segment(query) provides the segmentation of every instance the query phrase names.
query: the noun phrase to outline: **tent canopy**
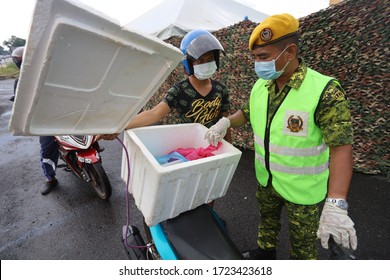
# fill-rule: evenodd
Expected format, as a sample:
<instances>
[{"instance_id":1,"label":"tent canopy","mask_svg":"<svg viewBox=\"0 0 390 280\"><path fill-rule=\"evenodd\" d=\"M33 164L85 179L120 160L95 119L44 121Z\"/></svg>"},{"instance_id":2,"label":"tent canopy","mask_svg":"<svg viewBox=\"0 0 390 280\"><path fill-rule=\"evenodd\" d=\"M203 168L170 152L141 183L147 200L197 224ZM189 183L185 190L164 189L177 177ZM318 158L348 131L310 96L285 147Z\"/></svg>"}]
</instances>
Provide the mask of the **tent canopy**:
<instances>
[{"instance_id":1,"label":"tent canopy","mask_svg":"<svg viewBox=\"0 0 390 280\"><path fill-rule=\"evenodd\" d=\"M129 29L156 36L163 40L167 39L173 36L183 36L188 32L195 29L204 29L210 31L215 31L237 23L247 18L254 22L261 22L267 15L250 7L244 5L233 0L166 0L143 15L124 26Z\"/></svg>"}]
</instances>

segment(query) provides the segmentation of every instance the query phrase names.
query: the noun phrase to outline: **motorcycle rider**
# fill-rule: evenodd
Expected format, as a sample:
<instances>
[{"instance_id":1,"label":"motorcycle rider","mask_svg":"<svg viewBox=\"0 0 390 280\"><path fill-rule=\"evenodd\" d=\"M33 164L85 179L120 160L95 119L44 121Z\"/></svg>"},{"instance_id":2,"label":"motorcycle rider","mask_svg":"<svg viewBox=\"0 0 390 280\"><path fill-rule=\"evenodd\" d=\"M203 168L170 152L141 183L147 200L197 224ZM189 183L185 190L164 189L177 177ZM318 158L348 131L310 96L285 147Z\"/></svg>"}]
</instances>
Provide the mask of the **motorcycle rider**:
<instances>
[{"instance_id":1,"label":"motorcycle rider","mask_svg":"<svg viewBox=\"0 0 390 280\"><path fill-rule=\"evenodd\" d=\"M127 125L126 129L135 128L154 124L160 121L174 109L176 109L180 118L180 123L200 123L207 127L210 127L223 117L227 117L230 107L230 102L227 87L223 84L216 80L212 79L213 74L219 69L220 55L220 51L224 54L224 49L216 37L206 30L199 29L191 31L184 36L181 42L180 49L184 55L182 62L187 78L173 85L165 95L162 101L153 108L140 113ZM112 140L119 134L109 134L105 135L100 135L101 139ZM231 143L231 136L229 128L224 138ZM214 207L214 200L208 204Z\"/></svg>"},{"instance_id":2,"label":"motorcycle rider","mask_svg":"<svg viewBox=\"0 0 390 280\"><path fill-rule=\"evenodd\" d=\"M40 150L40 160L41 166L43 173L46 178L43 188L41 190L41 194L44 195L48 194L58 183L56 176L56 170L59 157L58 144L55 140L55 136L39 136ZM15 48L11 55L13 61L20 70L23 60L24 46ZM13 102L15 98L15 95L18 82L19 79L17 78L14 83L14 95L9 100Z\"/></svg>"},{"instance_id":3,"label":"motorcycle rider","mask_svg":"<svg viewBox=\"0 0 390 280\"><path fill-rule=\"evenodd\" d=\"M59 145L56 140L54 136L39 136L40 150L40 161L42 170L44 175L46 179L42 188L40 191L43 196L49 193L58 185L58 181L56 177L56 171L59 158L60 155L59 150ZM23 61L23 57L24 47L17 47L12 53L12 57L13 61L20 70ZM17 86L18 79L14 83L14 94ZM9 100L14 102L14 96ZM100 147L98 151L102 151L104 148Z\"/></svg>"},{"instance_id":4,"label":"motorcycle rider","mask_svg":"<svg viewBox=\"0 0 390 280\"><path fill-rule=\"evenodd\" d=\"M24 46L21 46L14 49L11 55L12 59L12 60L18 68L19 70L21 67L21 66L23 58ZM9 100L13 102L15 98L15 95L18 82L19 78L16 78L14 82L14 94Z\"/></svg>"},{"instance_id":5,"label":"motorcycle rider","mask_svg":"<svg viewBox=\"0 0 390 280\"><path fill-rule=\"evenodd\" d=\"M224 49L216 37L206 30L199 29L191 31L184 36L181 42L180 49L184 55L182 62L185 71L188 76L185 80L178 82L169 89L162 101L153 108L140 113L127 125L126 129L128 129L150 125L158 122L161 120L174 109L178 111L181 123L200 123L208 127L216 123L220 118L228 116L228 112L230 108L230 104L227 86L211 78L219 66L220 52L224 53ZM101 135L101 139L110 140L115 138L118 134L112 134L108 135ZM228 130L225 139L230 142L230 130Z\"/></svg>"}]
</instances>

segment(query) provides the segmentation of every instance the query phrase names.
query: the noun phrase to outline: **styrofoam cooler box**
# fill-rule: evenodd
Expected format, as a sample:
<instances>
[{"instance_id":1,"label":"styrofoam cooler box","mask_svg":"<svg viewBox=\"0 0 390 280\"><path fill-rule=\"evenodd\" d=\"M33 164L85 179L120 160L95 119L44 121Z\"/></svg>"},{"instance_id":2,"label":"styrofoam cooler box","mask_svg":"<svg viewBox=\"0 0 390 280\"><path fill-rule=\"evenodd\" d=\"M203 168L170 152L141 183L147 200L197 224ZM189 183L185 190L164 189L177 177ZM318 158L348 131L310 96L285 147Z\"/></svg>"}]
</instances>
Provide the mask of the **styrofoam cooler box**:
<instances>
[{"instance_id":1,"label":"styrofoam cooler box","mask_svg":"<svg viewBox=\"0 0 390 280\"><path fill-rule=\"evenodd\" d=\"M129 191L133 196L137 206L144 216L146 223L150 226L170 218L175 217L181 213L225 195L227 191L241 156L241 151L223 139L222 146L212 156L191 161L165 166L159 164L156 157L165 155L179 148L206 148L209 144L204 138L207 128L200 124L190 123L192 124L162 125L126 130L124 136L124 143L130 157L130 167L128 168L125 151L122 160L122 167L121 176L124 181L128 182L128 170L130 169Z\"/></svg>"},{"instance_id":2,"label":"styrofoam cooler box","mask_svg":"<svg viewBox=\"0 0 390 280\"><path fill-rule=\"evenodd\" d=\"M132 118L139 112L184 56L179 49L155 37L132 31L120 26L117 21L77 1L63 0L37 0L32 20L30 31L25 50L16 97L9 126L10 131L16 135L108 134L121 132Z\"/></svg>"}]
</instances>

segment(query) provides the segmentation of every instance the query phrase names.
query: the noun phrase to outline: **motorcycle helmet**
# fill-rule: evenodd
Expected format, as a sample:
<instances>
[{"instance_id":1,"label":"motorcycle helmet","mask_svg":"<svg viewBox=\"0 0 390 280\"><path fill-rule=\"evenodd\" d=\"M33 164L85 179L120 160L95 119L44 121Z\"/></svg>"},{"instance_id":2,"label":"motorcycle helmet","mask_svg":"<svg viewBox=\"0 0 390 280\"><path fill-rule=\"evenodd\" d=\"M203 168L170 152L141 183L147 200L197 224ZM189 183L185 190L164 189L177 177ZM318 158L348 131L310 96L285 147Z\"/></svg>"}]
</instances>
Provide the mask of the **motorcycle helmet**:
<instances>
[{"instance_id":1,"label":"motorcycle helmet","mask_svg":"<svg viewBox=\"0 0 390 280\"><path fill-rule=\"evenodd\" d=\"M193 75L193 66L192 61L196 60L204 54L212 50L214 54L214 59L216 63L218 70L219 66L219 62L220 50L225 55L224 49L216 37L209 32L205 30L199 29L191 31L185 35L181 42L180 49L184 55L184 60L183 58L182 63L188 75Z\"/></svg>"},{"instance_id":2,"label":"motorcycle helmet","mask_svg":"<svg viewBox=\"0 0 390 280\"><path fill-rule=\"evenodd\" d=\"M20 69L22 62L23 58L24 46L21 46L14 49L11 55L13 61L19 69Z\"/></svg>"}]
</instances>

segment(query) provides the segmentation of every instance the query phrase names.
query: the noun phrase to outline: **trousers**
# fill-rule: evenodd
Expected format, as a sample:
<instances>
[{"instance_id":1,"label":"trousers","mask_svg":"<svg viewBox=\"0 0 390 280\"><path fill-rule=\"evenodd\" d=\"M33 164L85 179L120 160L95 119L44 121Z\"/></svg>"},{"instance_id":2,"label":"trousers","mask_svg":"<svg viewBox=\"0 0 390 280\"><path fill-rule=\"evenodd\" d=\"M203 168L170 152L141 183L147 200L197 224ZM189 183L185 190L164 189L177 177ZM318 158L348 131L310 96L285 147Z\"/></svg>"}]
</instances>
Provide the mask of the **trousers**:
<instances>
[{"instance_id":1,"label":"trousers","mask_svg":"<svg viewBox=\"0 0 390 280\"><path fill-rule=\"evenodd\" d=\"M56 173L56 169L59 157L58 144L55 140L55 136L41 136L39 137L40 147L40 160L42 169L45 177L49 180L53 180L55 177Z\"/></svg>"},{"instance_id":2,"label":"trousers","mask_svg":"<svg viewBox=\"0 0 390 280\"><path fill-rule=\"evenodd\" d=\"M303 260L314 259L318 259L318 249L316 243L317 236L316 235L319 225L319 209L318 204L310 205L301 205L292 203L286 200L279 195L272 186L263 187L259 184L256 194L256 198L259 204L260 221L258 228L258 245L261 249L270 250L276 249L279 244L279 234L281 227L281 222L282 206L286 207L287 213L289 231L289 235L291 247L289 251L290 259Z\"/></svg>"}]
</instances>

